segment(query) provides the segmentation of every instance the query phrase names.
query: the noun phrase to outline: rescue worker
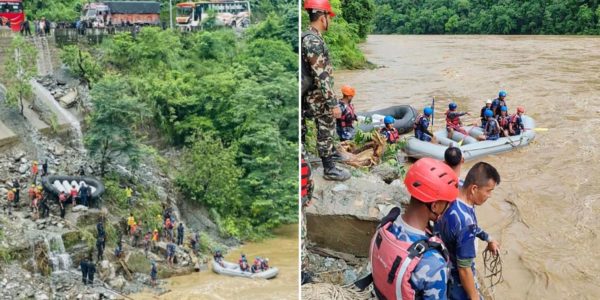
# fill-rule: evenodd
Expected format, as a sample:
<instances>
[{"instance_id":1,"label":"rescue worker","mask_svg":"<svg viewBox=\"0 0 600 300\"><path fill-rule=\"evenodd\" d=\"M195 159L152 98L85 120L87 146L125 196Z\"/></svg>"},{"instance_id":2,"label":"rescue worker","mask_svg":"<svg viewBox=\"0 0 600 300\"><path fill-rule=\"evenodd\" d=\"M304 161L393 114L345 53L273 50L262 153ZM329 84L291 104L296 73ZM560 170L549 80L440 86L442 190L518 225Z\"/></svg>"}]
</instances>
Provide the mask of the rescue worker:
<instances>
[{"instance_id":1,"label":"rescue worker","mask_svg":"<svg viewBox=\"0 0 600 300\"><path fill-rule=\"evenodd\" d=\"M500 176L495 168L486 162L478 162L468 172L463 185L459 190L458 200L452 203L441 219L435 225L436 231L440 233L441 237L448 249L450 256L450 278L448 286L448 297L453 300L466 299L481 299L480 293L477 288L476 279L475 259L477 254L475 237L488 242L487 248L493 255L498 255L499 244L488 234L478 226L474 207L484 204L492 193L496 185L500 183Z\"/></svg>"},{"instance_id":2,"label":"rescue worker","mask_svg":"<svg viewBox=\"0 0 600 300\"><path fill-rule=\"evenodd\" d=\"M493 113L491 110L485 110L485 115L488 119L482 135L481 134L478 138L478 140L484 141L482 140L496 140L499 138L500 132L500 128L497 120L494 118Z\"/></svg>"},{"instance_id":3,"label":"rescue worker","mask_svg":"<svg viewBox=\"0 0 600 300\"><path fill-rule=\"evenodd\" d=\"M315 119L317 134L317 149L324 167L324 179L344 181L350 178L350 171L336 167L333 159L334 149L334 136L336 128L336 119L341 117L342 113L333 88L333 68L328 49L321 34L328 30L331 19L335 15L328 0L305 0L304 7L308 14L310 25L309 29L301 34L302 96L302 143L305 144L306 126L306 119Z\"/></svg>"},{"instance_id":4,"label":"rescue worker","mask_svg":"<svg viewBox=\"0 0 600 300\"><path fill-rule=\"evenodd\" d=\"M120 259L123 253L122 240L119 239L119 240L116 247L115 248L114 252L114 256L119 259Z\"/></svg>"},{"instance_id":5,"label":"rescue worker","mask_svg":"<svg viewBox=\"0 0 600 300\"><path fill-rule=\"evenodd\" d=\"M455 130L465 135L469 135L463 127L460 117L466 115L470 115L470 112L457 112L456 110L458 106L453 102L449 104L449 110L445 111L446 119L446 127L448 134L448 138L451 140Z\"/></svg>"},{"instance_id":6,"label":"rescue worker","mask_svg":"<svg viewBox=\"0 0 600 300\"><path fill-rule=\"evenodd\" d=\"M174 244L172 239L170 239L168 244L167 245L167 260L169 264L171 267L173 266L174 258L176 250L176 245Z\"/></svg>"},{"instance_id":7,"label":"rescue worker","mask_svg":"<svg viewBox=\"0 0 600 300\"><path fill-rule=\"evenodd\" d=\"M213 257L215 261L221 265L223 267L224 267L224 263L223 262L224 258L220 250L217 250L214 255Z\"/></svg>"},{"instance_id":8,"label":"rescue worker","mask_svg":"<svg viewBox=\"0 0 600 300\"><path fill-rule=\"evenodd\" d=\"M132 194L133 190L128 186L126 186L125 191L129 206L132 206Z\"/></svg>"},{"instance_id":9,"label":"rescue worker","mask_svg":"<svg viewBox=\"0 0 600 300\"><path fill-rule=\"evenodd\" d=\"M464 163L464 157L462 156L462 152L460 148L451 146L445 150L444 157L444 162L454 171L456 175L460 178L461 168ZM459 186L461 185L461 181L459 178Z\"/></svg>"},{"instance_id":10,"label":"rescue worker","mask_svg":"<svg viewBox=\"0 0 600 300\"><path fill-rule=\"evenodd\" d=\"M10 217L12 214L12 207L14 202L15 194L14 189L9 189L7 192L7 201L8 213Z\"/></svg>"},{"instance_id":11,"label":"rescue worker","mask_svg":"<svg viewBox=\"0 0 600 300\"><path fill-rule=\"evenodd\" d=\"M500 115L497 116L497 120L500 131L501 136L503 137L507 137L509 136L509 132L510 116L508 116L508 109L506 106L502 106L500 110Z\"/></svg>"},{"instance_id":12,"label":"rescue worker","mask_svg":"<svg viewBox=\"0 0 600 300\"><path fill-rule=\"evenodd\" d=\"M245 254L242 253L239 262L240 270L244 272L248 272L250 270Z\"/></svg>"},{"instance_id":13,"label":"rescue worker","mask_svg":"<svg viewBox=\"0 0 600 300\"><path fill-rule=\"evenodd\" d=\"M353 126L353 122L358 119L357 118L353 104L351 103L355 94L355 89L348 85L344 85L341 89L343 97L339 102L339 106L341 110L341 117L337 119L337 123L336 127L337 133L341 141L352 140L355 134L355 130Z\"/></svg>"},{"instance_id":14,"label":"rescue worker","mask_svg":"<svg viewBox=\"0 0 600 300\"><path fill-rule=\"evenodd\" d=\"M183 223L179 223L179 225L177 228L177 245L179 246L183 245L184 235L184 228Z\"/></svg>"},{"instance_id":15,"label":"rescue worker","mask_svg":"<svg viewBox=\"0 0 600 300\"><path fill-rule=\"evenodd\" d=\"M151 244L151 240L152 234L149 230L145 235L144 238L144 251L146 259L148 257L148 253L150 249Z\"/></svg>"},{"instance_id":16,"label":"rescue worker","mask_svg":"<svg viewBox=\"0 0 600 300\"><path fill-rule=\"evenodd\" d=\"M72 202L73 207L77 206L76 205L76 200L78 193L77 187L74 185L72 185L72 187L70 191L70 198Z\"/></svg>"},{"instance_id":17,"label":"rescue worker","mask_svg":"<svg viewBox=\"0 0 600 300\"><path fill-rule=\"evenodd\" d=\"M136 223L135 219L132 212L130 215L127 220L128 230L127 229L127 234L130 235L133 231L132 229L133 227Z\"/></svg>"},{"instance_id":18,"label":"rescue worker","mask_svg":"<svg viewBox=\"0 0 600 300\"><path fill-rule=\"evenodd\" d=\"M66 206L66 196L64 195L64 191L61 191L61 193L59 196L59 197L60 215L63 220L66 212L65 204Z\"/></svg>"},{"instance_id":19,"label":"rescue worker","mask_svg":"<svg viewBox=\"0 0 600 300\"><path fill-rule=\"evenodd\" d=\"M306 243L307 243L307 233L305 211L307 207L311 204L313 197L313 187L314 189L313 181L311 178L311 168L309 163L305 161L304 157L302 155L301 164L301 199L302 203L301 210L302 215L301 222L301 283L304 284L310 282L310 275L304 271L306 269L308 262Z\"/></svg>"},{"instance_id":20,"label":"rescue worker","mask_svg":"<svg viewBox=\"0 0 600 300\"><path fill-rule=\"evenodd\" d=\"M430 158L421 158L408 171L404 180L406 188L411 196L409 203L401 216L399 207L394 208L380 223L371 243L370 252L372 274L354 283L361 289L366 288L372 280L374 286L374 291L379 299L395 300L408 299L446 299L447 275L447 251L442 241L431 233L428 223L438 220L450 204L455 201L458 194L458 178L449 166L441 161Z\"/></svg>"},{"instance_id":21,"label":"rescue worker","mask_svg":"<svg viewBox=\"0 0 600 300\"><path fill-rule=\"evenodd\" d=\"M502 106L507 106L505 99L506 95L507 97L507 93L505 90L501 90L498 94L498 98L495 98L492 102L492 104L491 109L494 114L494 117L500 115L500 110Z\"/></svg>"},{"instance_id":22,"label":"rescue worker","mask_svg":"<svg viewBox=\"0 0 600 300\"><path fill-rule=\"evenodd\" d=\"M487 119L484 114L486 110L491 110L492 103L492 99L487 99L489 100L486 100L484 108L483 106L480 113L481 123L481 128L484 128L487 121Z\"/></svg>"},{"instance_id":23,"label":"rescue worker","mask_svg":"<svg viewBox=\"0 0 600 300\"><path fill-rule=\"evenodd\" d=\"M98 237L96 243L97 257L97 261L102 261L103 259L104 243L105 237Z\"/></svg>"},{"instance_id":24,"label":"rescue worker","mask_svg":"<svg viewBox=\"0 0 600 300\"><path fill-rule=\"evenodd\" d=\"M42 211L41 212L41 218L45 218L49 216L49 213L50 209L47 202L49 202L48 201L47 197L44 197L40 189L38 187L38 191L36 195L38 203Z\"/></svg>"},{"instance_id":25,"label":"rescue worker","mask_svg":"<svg viewBox=\"0 0 600 300\"><path fill-rule=\"evenodd\" d=\"M152 287L154 287L156 286L157 276L157 266L155 261L153 260L152 259L151 266L151 273L150 271L151 283Z\"/></svg>"},{"instance_id":26,"label":"rescue worker","mask_svg":"<svg viewBox=\"0 0 600 300\"><path fill-rule=\"evenodd\" d=\"M156 250L156 248L159 241L159 233L157 229L154 229L152 236L152 248L155 252Z\"/></svg>"},{"instance_id":27,"label":"rescue worker","mask_svg":"<svg viewBox=\"0 0 600 300\"><path fill-rule=\"evenodd\" d=\"M35 199L36 199L37 189L35 184L32 184L28 190L28 194L30 202L30 207L32 211L33 209L34 198Z\"/></svg>"},{"instance_id":28,"label":"rescue worker","mask_svg":"<svg viewBox=\"0 0 600 300\"><path fill-rule=\"evenodd\" d=\"M430 118L433 113L433 109L430 107L424 107L423 114L418 116L415 122L414 127L415 137L420 140L434 143L438 143L437 142L432 132L428 129L430 122Z\"/></svg>"},{"instance_id":29,"label":"rescue worker","mask_svg":"<svg viewBox=\"0 0 600 300\"><path fill-rule=\"evenodd\" d=\"M32 170L33 182L36 183L38 171L38 163L37 161L33 161L32 166Z\"/></svg>"},{"instance_id":30,"label":"rescue worker","mask_svg":"<svg viewBox=\"0 0 600 300\"><path fill-rule=\"evenodd\" d=\"M14 189L15 195L15 202L14 200L15 207L17 207L18 209L20 197L20 184L18 180L17 179L13 179L12 185Z\"/></svg>"},{"instance_id":31,"label":"rescue worker","mask_svg":"<svg viewBox=\"0 0 600 300\"><path fill-rule=\"evenodd\" d=\"M86 258L84 257L80 262L80 267L82 274L82 281L84 285L87 283L87 278L88 270L87 265L88 267L88 262Z\"/></svg>"},{"instance_id":32,"label":"rescue worker","mask_svg":"<svg viewBox=\"0 0 600 300\"><path fill-rule=\"evenodd\" d=\"M251 273L257 273L261 272L261 263L260 257L256 257L252 266L251 267Z\"/></svg>"},{"instance_id":33,"label":"rescue worker","mask_svg":"<svg viewBox=\"0 0 600 300\"><path fill-rule=\"evenodd\" d=\"M88 263L88 284L92 285L93 286L94 279L94 275L96 271L96 267L94 263L90 260Z\"/></svg>"},{"instance_id":34,"label":"rescue worker","mask_svg":"<svg viewBox=\"0 0 600 300\"><path fill-rule=\"evenodd\" d=\"M525 129L522 120L522 116L525 112L525 111L524 107L518 105L517 109L517 113L513 115L510 117L509 128L509 135L513 136L514 135L518 135L522 133Z\"/></svg>"},{"instance_id":35,"label":"rescue worker","mask_svg":"<svg viewBox=\"0 0 600 300\"><path fill-rule=\"evenodd\" d=\"M86 182L82 182L79 191L79 197L83 206L88 206L88 191L89 187L84 183Z\"/></svg>"},{"instance_id":36,"label":"rescue worker","mask_svg":"<svg viewBox=\"0 0 600 300\"><path fill-rule=\"evenodd\" d=\"M48 174L48 162L46 158L44 162L42 165L42 175L40 176L47 176Z\"/></svg>"},{"instance_id":37,"label":"rescue worker","mask_svg":"<svg viewBox=\"0 0 600 300\"><path fill-rule=\"evenodd\" d=\"M395 119L391 116L386 116L384 119L384 127L380 129L380 134L381 134L385 137L387 142L390 144L395 144L399 139L399 133L397 129L394 126Z\"/></svg>"},{"instance_id":38,"label":"rescue worker","mask_svg":"<svg viewBox=\"0 0 600 300\"><path fill-rule=\"evenodd\" d=\"M261 270L264 271L268 270L269 268L269 258L265 258L265 259L261 261Z\"/></svg>"}]
</instances>

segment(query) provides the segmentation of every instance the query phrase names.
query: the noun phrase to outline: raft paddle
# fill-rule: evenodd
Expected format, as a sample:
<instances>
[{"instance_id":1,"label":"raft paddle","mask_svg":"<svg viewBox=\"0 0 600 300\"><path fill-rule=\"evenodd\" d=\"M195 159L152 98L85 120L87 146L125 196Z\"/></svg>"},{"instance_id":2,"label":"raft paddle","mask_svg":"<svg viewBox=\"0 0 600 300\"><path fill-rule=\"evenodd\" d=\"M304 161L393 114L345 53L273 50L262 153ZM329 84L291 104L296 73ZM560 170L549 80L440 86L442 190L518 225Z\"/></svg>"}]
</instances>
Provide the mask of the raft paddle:
<instances>
[{"instance_id":1,"label":"raft paddle","mask_svg":"<svg viewBox=\"0 0 600 300\"><path fill-rule=\"evenodd\" d=\"M525 130L533 130L537 132L544 132L550 130L547 128L525 128Z\"/></svg>"},{"instance_id":2,"label":"raft paddle","mask_svg":"<svg viewBox=\"0 0 600 300\"><path fill-rule=\"evenodd\" d=\"M431 123L432 133L433 131L434 118L435 112L434 108L435 102L435 97L432 97L432 106L431 104L432 111L432 115Z\"/></svg>"}]
</instances>

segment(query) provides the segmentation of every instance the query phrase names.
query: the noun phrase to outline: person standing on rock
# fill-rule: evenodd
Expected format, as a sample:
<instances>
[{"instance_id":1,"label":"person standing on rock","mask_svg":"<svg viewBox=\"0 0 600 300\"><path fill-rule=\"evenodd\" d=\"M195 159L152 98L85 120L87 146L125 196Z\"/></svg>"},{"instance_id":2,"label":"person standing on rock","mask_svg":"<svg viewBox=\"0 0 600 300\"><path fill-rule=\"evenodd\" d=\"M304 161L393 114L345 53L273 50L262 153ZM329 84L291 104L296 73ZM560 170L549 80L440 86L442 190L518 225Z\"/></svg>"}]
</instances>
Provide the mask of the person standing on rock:
<instances>
[{"instance_id":1,"label":"person standing on rock","mask_svg":"<svg viewBox=\"0 0 600 300\"><path fill-rule=\"evenodd\" d=\"M499 243L478 226L474 206L483 205L491 195L496 186L500 181L500 176L495 168L486 162L478 162L470 169L460 190L457 201L453 202L437 223L435 227L448 249L450 260L450 279L448 289L448 299L456 300L469 299L480 299L480 294L476 278L475 259L477 254L476 237L488 243L486 249L494 255L498 255Z\"/></svg>"},{"instance_id":2,"label":"person standing on rock","mask_svg":"<svg viewBox=\"0 0 600 300\"><path fill-rule=\"evenodd\" d=\"M78 195L78 191L76 186L74 185L72 185L70 192L70 198L72 202L72 207L74 208L76 205L77 204L76 201Z\"/></svg>"},{"instance_id":3,"label":"person standing on rock","mask_svg":"<svg viewBox=\"0 0 600 300\"><path fill-rule=\"evenodd\" d=\"M177 245L179 246L183 245L184 235L184 228L183 223L180 223L178 227L177 228Z\"/></svg>"},{"instance_id":4,"label":"person standing on rock","mask_svg":"<svg viewBox=\"0 0 600 300\"><path fill-rule=\"evenodd\" d=\"M306 246L307 240L307 236L306 219L305 210L310 204L313 198L313 182L311 178L312 172L309 164L305 161L304 156L302 156L301 163L301 198L302 204L301 211L302 215L301 224L301 268L304 269L307 267L308 263L307 250ZM302 284L310 282L310 277L307 273L302 270L301 273L301 280Z\"/></svg>"},{"instance_id":5,"label":"person standing on rock","mask_svg":"<svg viewBox=\"0 0 600 300\"><path fill-rule=\"evenodd\" d=\"M373 238L370 248L370 260L372 268L372 274L356 282L357 286L362 289L366 288L372 281L378 298L391 300L410 299L415 299L415 295L420 295L419 299L446 299L447 281L447 251L441 239L431 233L430 221L437 221L451 203L455 202L458 192L458 177L449 167L441 161L430 158L422 158L412 165L406 175L404 182L411 197L402 216L398 207L393 208L387 216L382 219Z\"/></svg>"},{"instance_id":6,"label":"person standing on rock","mask_svg":"<svg viewBox=\"0 0 600 300\"><path fill-rule=\"evenodd\" d=\"M42 209L41 218L45 218L49 216L49 213L50 209L47 202L49 202L48 201L47 197L43 196L42 192L38 189L38 191L36 195L39 205L41 208Z\"/></svg>"},{"instance_id":7,"label":"person standing on rock","mask_svg":"<svg viewBox=\"0 0 600 300\"><path fill-rule=\"evenodd\" d=\"M152 287L156 287L157 277L157 266L155 261L153 260L152 259L150 275L151 279L151 283Z\"/></svg>"},{"instance_id":8,"label":"person standing on rock","mask_svg":"<svg viewBox=\"0 0 600 300\"><path fill-rule=\"evenodd\" d=\"M125 189L126 196L127 198L128 204L131 208L132 204L132 194L133 190L128 186L126 186Z\"/></svg>"},{"instance_id":9,"label":"person standing on rock","mask_svg":"<svg viewBox=\"0 0 600 300\"><path fill-rule=\"evenodd\" d=\"M42 175L40 176L47 176L48 174L48 161L46 158L44 162L42 165Z\"/></svg>"},{"instance_id":10,"label":"person standing on rock","mask_svg":"<svg viewBox=\"0 0 600 300\"><path fill-rule=\"evenodd\" d=\"M88 191L89 187L84 183L86 182L82 182L79 191L79 197L81 201L82 205L86 206L86 208L89 204L88 203Z\"/></svg>"},{"instance_id":11,"label":"person standing on rock","mask_svg":"<svg viewBox=\"0 0 600 300\"><path fill-rule=\"evenodd\" d=\"M82 274L82 281L84 284L84 286L87 282L88 268L88 262L86 258L83 258L80 263L80 267Z\"/></svg>"},{"instance_id":12,"label":"person standing on rock","mask_svg":"<svg viewBox=\"0 0 600 300\"><path fill-rule=\"evenodd\" d=\"M173 267L173 261L176 249L176 247L172 239L169 239L169 243L167 245L167 260L169 264L170 267Z\"/></svg>"},{"instance_id":13,"label":"person standing on rock","mask_svg":"<svg viewBox=\"0 0 600 300\"><path fill-rule=\"evenodd\" d=\"M62 219L64 219L66 211L65 204L66 206L66 197L64 197L63 200L59 201L60 209L60 215ZM64 192L60 192L62 193L60 194L64 196Z\"/></svg>"},{"instance_id":14,"label":"person standing on rock","mask_svg":"<svg viewBox=\"0 0 600 300\"><path fill-rule=\"evenodd\" d=\"M135 225L136 224L135 219L132 212L130 215L127 220L128 229L127 232L128 236L129 234L130 236L133 231L133 228Z\"/></svg>"},{"instance_id":15,"label":"person standing on rock","mask_svg":"<svg viewBox=\"0 0 600 300\"><path fill-rule=\"evenodd\" d=\"M97 261L102 261L103 259L103 255L105 239L106 237L104 236L102 237L98 237L96 242L97 256Z\"/></svg>"},{"instance_id":16,"label":"person standing on rock","mask_svg":"<svg viewBox=\"0 0 600 300\"><path fill-rule=\"evenodd\" d=\"M30 202L30 207L32 212L33 211L34 201L37 197L36 196L37 192L36 191L36 185L34 184L32 184L28 190L28 194Z\"/></svg>"},{"instance_id":17,"label":"person standing on rock","mask_svg":"<svg viewBox=\"0 0 600 300\"><path fill-rule=\"evenodd\" d=\"M94 263L90 260L88 263L88 285L89 283L92 287L93 285L94 279L94 275L96 272L96 267Z\"/></svg>"},{"instance_id":18,"label":"person standing on rock","mask_svg":"<svg viewBox=\"0 0 600 300\"><path fill-rule=\"evenodd\" d=\"M15 190L15 206L17 207L19 206L20 194L20 184L18 180L17 179L13 179L12 185Z\"/></svg>"},{"instance_id":19,"label":"person standing on rock","mask_svg":"<svg viewBox=\"0 0 600 300\"><path fill-rule=\"evenodd\" d=\"M148 253L150 249L152 233L149 230L144 237L144 251L146 259L148 257Z\"/></svg>"},{"instance_id":20,"label":"person standing on rock","mask_svg":"<svg viewBox=\"0 0 600 300\"><path fill-rule=\"evenodd\" d=\"M341 117L337 119L336 126L337 133L341 141L351 140L354 138L355 132L353 122L357 120L354 107L352 103L353 98L356 93L355 89L348 85L344 85L341 89L343 97L339 102L339 106L341 110Z\"/></svg>"},{"instance_id":21,"label":"person standing on rock","mask_svg":"<svg viewBox=\"0 0 600 300\"><path fill-rule=\"evenodd\" d=\"M12 214L12 207L14 202L15 196L15 194L14 189L9 189L7 192L7 199L8 215L11 216Z\"/></svg>"},{"instance_id":22,"label":"person standing on rock","mask_svg":"<svg viewBox=\"0 0 600 300\"><path fill-rule=\"evenodd\" d=\"M347 170L338 168L333 161L334 149L334 137L336 129L336 119L342 115L333 87L333 68L329 53L321 34L327 31L331 20L335 15L328 0L306 0L303 7L307 11L310 21L310 26L308 30L302 33L301 43L302 65L302 143L305 144L306 124L305 119L314 119L317 131L317 149L322 161L324 169L324 179L344 181L352 177Z\"/></svg>"},{"instance_id":23,"label":"person standing on rock","mask_svg":"<svg viewBox=\"0 0 600 300\"><path fill-rule=\"evenodd\" d=\"M37 184L37 180L38 170L38 163L37 161L33 161L32 165L32 169L33 183Z\"/></svg>"}]
</instances>

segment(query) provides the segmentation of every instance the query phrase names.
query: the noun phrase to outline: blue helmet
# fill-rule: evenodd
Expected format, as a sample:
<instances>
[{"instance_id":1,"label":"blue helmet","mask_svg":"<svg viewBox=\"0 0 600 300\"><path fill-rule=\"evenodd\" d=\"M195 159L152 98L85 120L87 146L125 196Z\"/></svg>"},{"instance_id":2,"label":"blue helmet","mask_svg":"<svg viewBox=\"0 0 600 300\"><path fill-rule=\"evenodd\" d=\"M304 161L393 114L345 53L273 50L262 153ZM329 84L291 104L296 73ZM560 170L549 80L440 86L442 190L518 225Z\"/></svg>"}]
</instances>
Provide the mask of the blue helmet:
<instances>
[{"instance_id":1,"label":"blue helmet","mask_svg":"<svg viewBox=\"0 0 600 300\"><path fill-rule=\"evenodd\" d=\"M433 109L430 107L425 107L424 109L424 113L426 116L430 116L433 112Z\"/></svg>"},{"instance_id":2,"label":"blue helmet","mask_svg":"<svg viewBox=\"0 0 600 300\"><path fill-rule=\"evenodd\" d=\"M384 124L392 124L396 121L395 120L391 115L390 117L389 115L385 117L384 120Z\"/></svg>"},{"instance_id":3,"label":"blue helmet","mask_svg":"<svg viewBox=\"0 0 600 300\"><path fill-rule=\"evenodd\" d=\"M453 102L449 104L449 109L451 110L455 110L457 108L457 104Z\"/></svg>"},{"instance_id":4,"label":"blue helmet","mask_svg":"<svg viewBox=\"0 0 600 300\"><path fill-rule=\"evenodd\" d=\"M507 96L507 92L505 90L501 90L500 92L499 90L499 97L505 97Z\"/></svg>"},{"instance_id":5,"label":"blue helmet","mask_svg":"<svg viewBox=\"0 0 600 300\"><path fill-rule=\"evenodd\" d=\"M487 109L486 109L484 113L484 116L487 117L493 117L493 112L491 110Z\"/></svg>"},{"instance_id":6,"label":"blue helmet","mask_svg":"<svg viewBox=\"0 0 600 300\"><path fill-rule=\"evenodd\" d=\"M507 112L508 110L507 106L501 106L501 111Z\"/></svg>"}]
</instances>

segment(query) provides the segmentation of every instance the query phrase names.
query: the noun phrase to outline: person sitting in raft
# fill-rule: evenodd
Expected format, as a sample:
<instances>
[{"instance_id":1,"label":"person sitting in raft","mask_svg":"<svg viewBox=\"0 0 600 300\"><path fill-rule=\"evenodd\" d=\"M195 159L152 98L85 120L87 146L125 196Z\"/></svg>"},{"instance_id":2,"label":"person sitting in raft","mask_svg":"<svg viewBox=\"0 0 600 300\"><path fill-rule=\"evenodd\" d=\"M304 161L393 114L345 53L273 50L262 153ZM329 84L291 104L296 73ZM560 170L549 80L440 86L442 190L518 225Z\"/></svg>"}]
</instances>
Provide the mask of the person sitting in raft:
<instances>
[{"instance_id":1,"label":"person sitting in raft","mask_svg":"<svg viewBox=\"0 0 600 300\"><path fill-rule=\"evenodd\" d=\"M381 128L380 132L386 139L389 144L393 144L397 142L399 139L399 133L397 129L394 126L395 119L391 116L386 116L384 119L384 123L385 127Z\"/></svg>"},{"instance_id":2,"label":"person sitting in raft","mask_svg":"<svg viewBox=\"0 0 600 300\"><path fill-rule=\"evenodd\" d=\"M266 259L262 260L261 265L261 270L265 271L269 269L269 258L264 258Z\"/></svg>"},{"instance_id":3,"label":"person sitting in raft","mask_svg":"<svg viewBox=\"0 0 600 300\"><path fill-rule=\"evenodd\" d=\"M483 106L480 113L481 123L481 128L484 128L487 121L487 119L484 115L485 110L491 109L492 103L492 99L487 99L489 100L486 100L484 108Z\"/></svg>"},{"instance_id":4,"label":"person sitting in raft","mask_svg":"<svg viewBox=\"0 0 600 300\"><path fill-rule=\"evenodd\" d=\"M261 272L261 261L260 257L256 257L253 264L251 268L251 272L253 273L257 273Z\"/></svg>"},{"instance_id":5,"label":"person sitting in raft","mask_svg":"<svg viewBox=\"0 0 600 300\"><path fill-rule=\"evenodd\" d=\"M510 116L508 116L508 109L505 105L501 107L501 112L499 116L497 116L497 119L500 130L500 135L503 137L508 137L509 135L509 130Z\"/></svg>"},{"instance_id":6,"label":"person sitting in raft","mask_svg":"<svg viewBox=\"0 0 600 300\"><path fill-rule=\"evenodd\" d=\"M223 259L224 261L224 259L222 254L220 250L217 250L214 255L213 257L216 262L223 267L224 267Z\"/></svg>"},{"instance_id":7,"label":"person sitting in raft","mask_svg":"<svg viewBox=\"0 0 600 300\"><path fill-rule=\"evenodd\" d=\"M495 98L492 102L492 104L491 109L494 114L494 117L500 115L502 105L503 106L507 106L505 98L507 96L507 92L505 90L501 90L498 94L498 98Z\"/></svg>"},{"instance_id":8,"label":"person sitting in raft","mask_svg":"<svg viewBox=\"0 0 600 300\"><path fill-rule=\"evenodd\" d=\"M487 121L483 134L478 137L478 140L497 140L499 137L500 132L500 128L498 124L498 121L494 118L493 113L491 110L486 110L484 114L488 118Z\"/></svg>"},{"instance_id":9,"label":"person sitting in raft","mask_svg":"<svg viewBox=\"0 0 600 300\"><path fill-rule=\"evenodd\" d=\"M341 111L341 117L336 120L336 130L339 137L341 141L344 141L353 139L355 132L353 125L353 122L358 119L355 113L354 107L351 102L355 94L355 89L347 85L343 85L341 90L344 97L339 101L338 105Z\"/></svg>"},{"instance_id":10,"label":"person sitting in raft","mask_svg":"<svg viewBox=\"0 0 600 300\"><path fill-rule=\"evenodd\" d=\"M424 107L423 114L418 116L414 125L415 137L422 141L431 142L435 144L437 143L435 138L433 134L428 130L431 114L432 116L433 110L431 107Z\"/></svg>"},{"instance_id":11,"label":"person sitting in raft","mask_svg":"<svg viewBox=\"0 0 600 300\"><path fill-rule=\"evenodd\" d=\"M249 267L245 254L242 253L239 262L240 270L246 272L248 272L250 268Z\"/></svg>"},{"instance_id":12,"label":"person sitting in raft","mask_svg":"<svg viewBox=\"0 0 600 300\"><path fill-rule=\"evenodd\" d=\"M445 114L446 116L446 127L448 134L448 138L451 140L455 130L465 135L469 135L463 127L463 125L460 119L461 116L466 115L470 115L470 112L457 112L457 104L453 102L449 104L449 110L447 110Z\"/></svg>"},{"instance_id":13,"label":"person sitting in raft","mask_svg":"<svg viewBox=\"0 0 600 300\"><path fill-rule=\"evenodd\" d=\"M523 115L525 111L524 107L518 105L517 109L517 113L513 115L510 117L509 126L509 135L513 136L514 135L518 135L522 133L525 129L522 120L522 115Z\"/></svg>"}]
</instances>

